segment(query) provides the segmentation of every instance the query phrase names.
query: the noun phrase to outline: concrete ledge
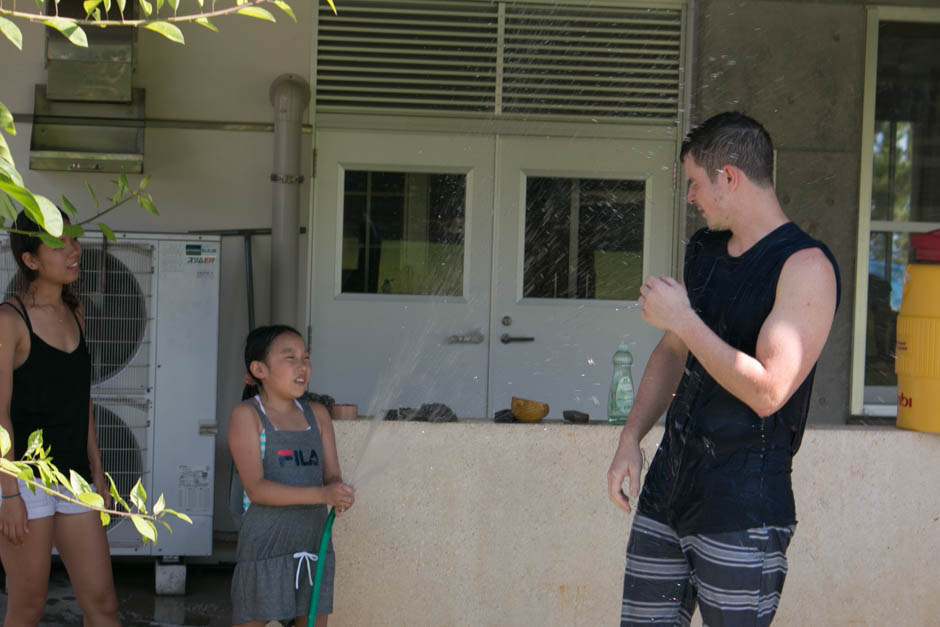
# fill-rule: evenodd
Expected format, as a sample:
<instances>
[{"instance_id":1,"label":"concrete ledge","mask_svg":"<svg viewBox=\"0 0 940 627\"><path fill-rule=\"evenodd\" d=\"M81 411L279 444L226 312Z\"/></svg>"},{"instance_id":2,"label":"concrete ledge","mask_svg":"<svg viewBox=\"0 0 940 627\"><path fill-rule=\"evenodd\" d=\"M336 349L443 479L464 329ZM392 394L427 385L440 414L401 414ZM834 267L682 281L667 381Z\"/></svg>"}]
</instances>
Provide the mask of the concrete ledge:
<instances>
[{"instance_id":1,"label":"concrete ledge","mask_svg":"<svg viewBox=\"0 0 940 627\"><path fill-rule=\"evenodd\" d=\"M593 627L618 624L624 552L631 519L607 501L606 473L620 430L604 424L577 426L562 423L506 424L478 421L443 424L346 421L334 423L345 477L360 481L356 507L335 522L334 541L338 557L332 625L361 627L373 625L580 625ZM940 437L880 426L808 429L793 468L799 524L790 552L790 572L775 625L931 625L940 614L935 556L940 554ZM662 427L656 427L642 444L649 459L661 438Z\"/></svg>"}]
</instances>

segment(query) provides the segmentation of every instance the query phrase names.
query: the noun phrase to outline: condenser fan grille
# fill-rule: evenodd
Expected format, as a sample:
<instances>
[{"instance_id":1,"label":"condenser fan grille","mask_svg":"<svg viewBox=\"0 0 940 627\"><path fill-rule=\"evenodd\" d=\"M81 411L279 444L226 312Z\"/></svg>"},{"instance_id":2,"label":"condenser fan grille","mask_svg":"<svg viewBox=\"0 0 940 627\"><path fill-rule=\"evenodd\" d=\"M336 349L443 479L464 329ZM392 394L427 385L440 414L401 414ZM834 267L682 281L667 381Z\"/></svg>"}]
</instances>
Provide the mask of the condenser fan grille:
<instances>
[{"instance_id":1,"label":"condenser fan grille","mask_svg":"<svg viewBox=\"0 0 940 627\"><path fill-rule=\"evenodd\" d=\"M149 484L149 473L145 470L144 461L146 453L148 418L148 406L146 401L129 398L112 398L105 401L98 399L93 402L96 430L104 471L110 475L120 496L132 507L129 495L139 478L144 486ZM108 530L124 522L124 517L112 517ZM122 509L115 504L115 509Z\"/></svg>"},{"instance_id":2,"label":"condenser fan grille","mask_svg":"<svg viewBox=\"0 0 940 627\"><path fill-rule=\"evenodd\" d=\"M152 274L152 248L135 245L118 245L105 248L101 245L85 245L82 252L81 271L77 286L85 310L86 324L86 337L92 361L92 383L98 392L137 392L145 390L148 385L149 342L148 329Z\"/></svg>"}]
</instances>

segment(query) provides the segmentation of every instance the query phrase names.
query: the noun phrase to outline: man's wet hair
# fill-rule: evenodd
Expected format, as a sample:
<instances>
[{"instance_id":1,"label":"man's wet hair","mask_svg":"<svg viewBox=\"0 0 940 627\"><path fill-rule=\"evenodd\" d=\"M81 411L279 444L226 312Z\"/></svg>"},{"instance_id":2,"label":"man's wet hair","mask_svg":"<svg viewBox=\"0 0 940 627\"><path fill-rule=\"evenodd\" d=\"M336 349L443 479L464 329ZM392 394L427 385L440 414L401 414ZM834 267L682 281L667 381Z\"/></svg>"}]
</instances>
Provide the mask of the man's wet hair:
<instances>
[{"instance_id":1,"label":"man's wet hair","mask_svg":"<svg viewBox=\"0 0 940 627\"><path fill-rule=\"evenodd\" d=\"M740 169L752 182L761 187L770 187L773 183L773 145L770 136L760 123L746 115L736 112L725 112L712 117L692 129L683 141L680 154L682 160L689 154L697 165L704 168L713 183L716 179L717 175L725 165L733 165Z\"/></svg>"}]
</instances>

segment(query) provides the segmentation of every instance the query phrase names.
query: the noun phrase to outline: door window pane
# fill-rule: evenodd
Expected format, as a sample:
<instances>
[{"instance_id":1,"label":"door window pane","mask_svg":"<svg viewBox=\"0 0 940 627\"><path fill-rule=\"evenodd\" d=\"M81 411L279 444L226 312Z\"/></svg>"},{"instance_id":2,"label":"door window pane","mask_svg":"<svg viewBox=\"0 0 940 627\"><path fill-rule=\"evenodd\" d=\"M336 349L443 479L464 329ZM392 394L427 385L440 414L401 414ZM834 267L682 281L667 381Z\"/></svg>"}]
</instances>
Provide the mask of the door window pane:
<instances>
[{"instance_id":1,"label":"door window pane","mask_svg":"<svg viewBox=\"0 0 940 627\"><path fill-rule=\"evenodd\" d=\"M645 191L645 181L538 177L529 177L526 182L525 245L523 296L530 298L637 300L642 282Z\"/></svg>"},{"instance_id":2,"label":"door window pane","mask_svg":"<svg viewBox=\"0 0 940 627\"><path fill-rule=\"evenodd\" d=\"M462 294L463 279L466 178L464 174L447 174L351 170L345 172L342 247L342 293L430 295L458 296Z\"/></svg>"},{"instance_id":3,"label":"door window pane","mask_svg":"<svg viewBox=\"0 0 940 627\"><path fill-rule=\"evenodd\" d=\"M879 26L878 60L873 151L872 220L927 222L940 222L940 114L940 63L940 24L895 22L882 22Z\"/></svg>"}]
</instances>

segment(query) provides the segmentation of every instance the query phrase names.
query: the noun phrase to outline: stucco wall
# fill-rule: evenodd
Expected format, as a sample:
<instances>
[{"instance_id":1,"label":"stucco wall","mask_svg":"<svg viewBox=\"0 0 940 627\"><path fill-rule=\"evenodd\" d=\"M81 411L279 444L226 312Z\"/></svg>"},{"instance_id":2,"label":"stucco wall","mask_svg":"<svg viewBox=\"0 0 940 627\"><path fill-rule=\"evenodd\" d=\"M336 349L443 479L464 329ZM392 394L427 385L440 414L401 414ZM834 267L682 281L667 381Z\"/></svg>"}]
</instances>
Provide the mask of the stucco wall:
<instances>
[{"instance_id":1,"label":"stucco wall","mask_svg":"<svg viewBox=\"0 0 940 627\"><path fill-rule=\"evenodd\" d=\"M376 625L601 626L618 624L624 553L631 519L613 506L606 496L606 473L620 430L606 425L456 423L445 424L335 422L341 460L347 479L365 478L357 493L357 505L335 523L334 540L338 558L332 625L364 627ZM793 467L799 525L788 553L790 569L775 625L933 625L940 610L937 587L940 497L928 478L940 477L940 437L888 428L841 428L808 430ZM650 460L663 431L657 426L642 444ZM373 445L362 448L371 428Z\"/></svg>"}]
</instances>

